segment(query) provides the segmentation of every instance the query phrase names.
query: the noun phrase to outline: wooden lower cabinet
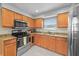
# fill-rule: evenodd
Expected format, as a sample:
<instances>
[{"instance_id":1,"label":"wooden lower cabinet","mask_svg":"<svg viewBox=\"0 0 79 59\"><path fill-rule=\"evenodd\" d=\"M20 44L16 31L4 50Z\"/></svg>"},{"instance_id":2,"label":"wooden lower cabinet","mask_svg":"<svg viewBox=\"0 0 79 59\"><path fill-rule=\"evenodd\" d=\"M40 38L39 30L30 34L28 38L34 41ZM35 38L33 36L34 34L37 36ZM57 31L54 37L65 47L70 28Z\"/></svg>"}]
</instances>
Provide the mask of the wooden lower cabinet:
<instances>
[{"instance_id":1,"label":"wooden lower cabinet","mask_svg":"<svg viewBox=\"0 0 79 59\"><path fill-rule=\"evenodd\" d=\"M3 56L16 56L17 52L16 51L16 38L8 38L10 39L6 38L8 39L7 41L5 37L5 41L4 39L2 40L0 40L0 55Z\"/></svg>"},{"instance_id":2,"label":"wooden lower cabinet","mask_svg":"<svg viewBox=\"0 0 79 59\"><path fill-rule=\"evenodd\" d=\"M43 39L43 35L39 35L39 46L43 46L44 45L43 42L44 42Z\"/></svg>"},{"instance_id":3,"label":"wooden lower cabinet","mask_svg":"<svg viewBox=\"0 0 79 59\"><path fill-rule=\"evenodd\" d=\"M68 47L67 38L59 37L53 36L43 35L37 34L34 36L35 40L34 38L34 43L37 45L45 48L58 53L63 55L67 55L68 49Z\"/></svg>"},{"instance_id":4,"label":"wooden lower cabinet","mask_svg":"<svg viewBox=\"0 0 79 59\"><path fill-rule=\"evenodd\" d=\"M50 40L48 35L45 35L45 40L44 38L45 42L45 48L49 49L50 44Z\"/></svg>"},{"instance_id":5,"label":"wooden lower cabinet","mask_svg":"<svg viewBox=\"0 0 79 59\"><path fill-rule=\"evenodd\" d=\"M4 53L5 51L4 55L7 56L16 56L16 43L11 43L13 44L5 45L4 48Z\"/></svg>"},{"instance_id":6,"label":"wooden lower cabinet","mask_svg":"<svg viewBox=\"0 0 79 59\"><path fill-rule=\"evenodd\" d=\"M39 45L41 44L40 39L40 35L36 34L34 36L34 44Z\"/></svg>"},{"instance_id":7,"label":"wooden lower cabinet","mask_svg":"<svg viewBox=\"0 0 79 59\"><path fill-rule=\"evenodd\" d=\"M56 46L55 40L56 42L55 37L51 36L49 38L49 45L50 43L49 48L50 50L55 51L55 44Z\"/></svg>"},{"instance_id":8,"label":"wooden lower cabinet","mask_svg":"<svg viewBox=\"0 0 79 59\"><path fill-rule=\"evenodd\" d=\"M37 45L38 41L38 36L36 34L32 36L34 36L34 44Z\"/></svg>"},{"instance_id":9,"label":"wooden lower cabinet","mask_svg":"<svg viewBox=\"0 0 79 59\"><path fill-rule=\"evenodd\" d=\"M10 28L14 27L14 12L8 9L4 8L1 9L1 16L2 14L1 18L2 18L1 20L2 22L1 21L2 27Z\"/></svg>"},{"instance_id":10,"label":"wooden lower cabinet","mask_svg":"<svg viewBox=\"0 0 79 59\"><path fill-rule=\"evenodd\" d=\"M67 49L68 51L67 43L68 45L67 40L66 38L56 37L56 49L55 47L56 51L57 52L61 54L66 55L67 55Z\"/></svg>"}]
</instances>

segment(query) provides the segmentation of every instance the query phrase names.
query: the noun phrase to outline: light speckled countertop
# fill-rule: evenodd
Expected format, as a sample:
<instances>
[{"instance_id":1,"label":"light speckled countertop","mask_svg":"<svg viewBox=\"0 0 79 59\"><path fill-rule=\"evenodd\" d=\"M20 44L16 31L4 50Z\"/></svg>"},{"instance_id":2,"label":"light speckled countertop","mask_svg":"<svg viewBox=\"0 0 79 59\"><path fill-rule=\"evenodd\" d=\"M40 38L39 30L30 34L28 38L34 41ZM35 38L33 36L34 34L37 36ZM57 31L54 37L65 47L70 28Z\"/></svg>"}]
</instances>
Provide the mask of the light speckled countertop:
<instances>
[{"instance_id":1,"label":"light speckled countertop","mask_svg":"<svg viewBox=\"0 0 79 59\"><path fill-rule=\"evenodd\" d=\"M0 40L4 40L2 41L6 40L10 40L14 38L17 38L9 34L3 34L5 35L0 35Z\"/></svg>"},{"instance_id":2,"label":"light speckled countertop","mask_svg":"<svg viewBox=\"0 0 79 59\"><path fill-rule=\"evenodd\" d=\"M44 33L31 33L34 34L46 35L59 37L68 38L68 37L67 33L63 33L62 35L62 33L58 34L56 33L52 34Z\"/></svg>"}]
</instances>

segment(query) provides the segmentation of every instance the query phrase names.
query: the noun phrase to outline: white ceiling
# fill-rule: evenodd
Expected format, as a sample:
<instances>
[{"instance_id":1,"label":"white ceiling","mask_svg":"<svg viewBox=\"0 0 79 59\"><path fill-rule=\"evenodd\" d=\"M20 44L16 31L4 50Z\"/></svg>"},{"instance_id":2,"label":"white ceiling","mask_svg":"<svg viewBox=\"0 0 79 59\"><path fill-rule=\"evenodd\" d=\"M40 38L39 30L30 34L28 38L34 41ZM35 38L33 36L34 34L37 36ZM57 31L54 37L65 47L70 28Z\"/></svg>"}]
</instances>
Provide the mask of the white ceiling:
<instances>
[{"instance_id":1,"label":"white ceiling","mask_svg":"<svg viewBox=\"0 0 79 59\"><path fill-rule=\"evenodd\" d=\"M11 3L12 6L16 6L15 7L20 9L24 11L24 12L29 14L33 16L38 16L40 14L41 16L41 14L52 10L52 11L56 9L64 7L71 4L67 3ZM37 13L36 11L37 9Z\"/></svg>"}]
</instances>

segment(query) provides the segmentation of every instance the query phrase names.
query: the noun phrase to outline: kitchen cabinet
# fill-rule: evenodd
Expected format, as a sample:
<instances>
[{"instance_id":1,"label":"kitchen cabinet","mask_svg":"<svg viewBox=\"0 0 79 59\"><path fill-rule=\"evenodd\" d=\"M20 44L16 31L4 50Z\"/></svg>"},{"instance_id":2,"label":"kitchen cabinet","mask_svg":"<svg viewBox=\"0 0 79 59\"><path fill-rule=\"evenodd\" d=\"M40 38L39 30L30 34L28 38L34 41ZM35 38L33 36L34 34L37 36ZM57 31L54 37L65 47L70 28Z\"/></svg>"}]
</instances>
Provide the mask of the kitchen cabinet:
<instances>
[{"instance_id":1,"label":"kitchen cabinet","mask_svg":"<svg viewBox=\"0 0 79 59\"><path fill-rule=\"evenodd\" d=\"M34 26L34 20L32 18L28 17L28 26L31 28L35 27Z\"/></svg>"},{"instance_id":2,"label":"kitchen cabinet","mask_svg":"<svg viewBox=\"0 0 79 59\"><path fill-rule=\"evenodd\" d=\"M34 37L34 43L35 45L39 45L39 35L35 34Z\"/></svg>"},{"instance_id":3,"label":"kitchen cabinet","mask_svg":"<svg viewBox=\"0 0 79 59\"><path fill-rule=\"evenodd\" d=\"M42 45L43 47L49 49L49 36L45 35L43 35L43 44L45 45Z\"/></svg>"},{"instance_id":4,"label":"kitchen cabinet","mask_svg":"<svg viewBox=\"0 0 79 59\"><path fill-rule=\"evenodd\" d=\"M16 49L13 48L16 48L16 43L13 43L9 45L5 45L4 49L5 53L5 56L16 56Z\"/></svg>"},{"instance_id":5,"label":"kitchen cabinet","mask_svg":"<svg viewBox=\"0 0 79 59\"><path fill-rule=\"evenodd\" d=\"M67 55L68 49L68 45L67 38L54 36L44 35L39 34L35 34L34 37L34 41L36 46L37 45L50 50L52 51L56 51L55 52L63 55Z\"/></svg>"},{"instance_id":6,"label":"kitchen cabinet","mask_svg":"<svg viewBox=\"0 0 79 59\"><path fill-rule=\"evenodd\" d=\"M7 38L0 40L0 48L1 46L0 51L0 55L3 56L16 56L17 52L16 51L16 38L11 37L13 38L10 37L10 39L8 36Z\"/></svg>"},{"instance_id":7,"label":"kitchen cabinet","mask_svg":"<svg viewBox=\"0 0 79 59\"><path fill-rule=\"evenodd\" d=\"M12 27L10 28L14 27L14 12L8 9L4 8L2 8L2 26L5 27Z\"/></svg>"},{"instance_id":8,"label":"kitchen cabinet","mask_svg":"<svg viewBox=\"0 0 79 59\"><path fill-rule=\"evenodd\" d=\"M60 28L67 28L68 26L68 12L64 12L66 13L61 13L57 15L57 27Z\"/></svg>"},{"instance_id":9,"label":"kitchen cabinet","mask_svg":"<svg viewBox=\"0 0 79 59\"><path fill-rule=\"evenodd\" d=\"M38 34L35 34L34 37L34 43L39 46L43 47L44 43L43 45L44 42L43 41L43 36Z\"/></svg>"},{"instance_id":10,"label":"kitchen cabinet","mask_svg":"<svg viewBox=\"0 0 79 59\"><path fill-rule=\"evenodd\" d=\"M43 35L44 39L43 37L43 46L42 44L43 47L48 49L52 51L55 51L55 37L50 36L46 35Z\"/></svg>"},{"instance_id":11,"label":"kitchen cabinet","mask_svg":"<svg viewBox=\"0 0 79 59\"><path fill-rule=\"evenodd\" d=\"M43 47L44 47L44 41L45 43L44 39L44 35L40 35L40 46Z\"/></svg>"},{"instance_id":12,"label":"kitchen cabinet","mask_svg":"<svg viewBox=\"0 0 79 59\"><path fill-rule=\"evenodd\" d=\"M41 18L36 18L38 19L33 19L35 20L34 23L35 28L42 28L43 26L43 19Z\"/></svg>"},{"instance_id":13,"label":"kitchen cabinet","mask_svg":"<svg viewBox=\"0 0 79 59\"><path fill-rule=\"evenodd\" d=\"M39 35L35 35L35 41L36 45L38 45L45 48L49 49L50 41L50 40L48 35L41 35L37 34Z\"/></svg>"},{"instance_id":14,"label":"kitchen cabinet","mask_svg":"<svg viewBox=\"0 0 79 59\"><path fill-rule=\"evenodd\" d=\"M16 56L16 39L12 39L12 40L5 41L4 44L4 55L7 56Z\"/></svg>"},{"instance_id":15,"label":"kitchen cabinet","mask_svg":"<svg viewBox=\"0 0 79 59\"><path fill-rule=\"evenodd\" d=\"M56 43L55 42L56 40L54 36L50 36L49 39L49 47L48 45L49 48L48 49L52 50L50 51L55 51L55 47Z\"/></svg>"},{"instance_id":16,"label":"kitchen cabinet","mask_svg":"<svg viewBox=\"0 0 79 59\"><path fill-rule=\"evenodd\" d=\"M38 35L38 43L36 43L40 46L41 46L41 42L42 38L41 35Z\"/></svg>"},{"instance_id":17,"label":"kitchen cabinet","mask_svg":"<svg viewBox=\"0 0 79 59\"><path fill-rule=\"evenodd\" d=\"M25 16L23 16L23 20L27 23L28 27L33 28L34 28L34 20L32 18Z\"/></svg>"},{"instance_id":18,"label":"kitchen cabinet","mask_svg":"<svg viewBox=\"0 0 79 59\"><path fill-rule=\"evenodd\" d=\"M67 55L68 45L67 46L68 42L67 44L67 38L56 37L56 49L55 47L56 51L57 52L61 54L66 55Z\"/></svg>"},{"instance_id":19,"label":"kitchen cabinet","mask_svg":"<svg viewBox=\"0 0 79 59\"><path fill-rule=\"evenodd\" d=\"M14 19L17 20L23 21L23 15L20 14L15 12L14 17L15 15Z\"/></svg>"},{"instance_id":20,"label":"kitchen cabinet","mask_svg":"<svg viewBox=\"0 0 79 59\"><path fill-rule=\"evenodd\" d=\"M23 15L23 22L24 20L27 24L28 22L28 17Z\"/></svg>"}]
</instances>

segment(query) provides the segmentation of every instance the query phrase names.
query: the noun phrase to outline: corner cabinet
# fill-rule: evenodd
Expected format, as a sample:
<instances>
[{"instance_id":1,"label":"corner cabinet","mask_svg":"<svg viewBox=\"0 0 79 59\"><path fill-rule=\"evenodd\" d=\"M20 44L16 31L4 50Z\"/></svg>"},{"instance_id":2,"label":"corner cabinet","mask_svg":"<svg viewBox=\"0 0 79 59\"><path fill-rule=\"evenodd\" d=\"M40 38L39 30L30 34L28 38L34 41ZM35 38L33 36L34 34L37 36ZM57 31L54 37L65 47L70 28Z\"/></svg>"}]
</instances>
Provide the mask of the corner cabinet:
<instances>
[{"instance_id":1,"label":"corner cabinet","mask_svg":"<svg viewBox=\"0 0 79 59\"><path fill-rule=\"evenodd\" d=\"M34 20L32 18L25 16L23 16L23 20L27 23L28 27L33 28L34 28Z\"/></svg>"},{"instance_id":2,"label":"corner cabinet","mask_svg":"<svg viewBox=\"0 0 79 59\"><path fill-rule=\"evenodd\" d=\"M68 12L64 12L66 13L61 13L57 15L57 27L60 28L67 28L68 26Z\"/></svg>"},{"instance_id":3,"label":"corner cabinet","mask_svg":"<svg viewBox=\"0 0 79 59\"><path fill-rule=\"evenodd\" d=\"M5 27L12 27L10 28L14 27L14 12L5 8L0 9L3 11L1 11L2 13L2 26Z\"/></svg>"},{"instance_id":4,"label":"corner cabinet","mask_svg":"<svg viewBox=\"0 0 79 59\"><path fill-rule=\"evenodd\" d=\"M34 24L35 28L42 28L43 26L43 18L38 18L34 20Z\"/></svg>"},{"instance_id":5,"label":"corner cabinet","mask_svg":"<svg viewBox=\"0 0 79 59\"><path fill-rule=\"evenodd\" d=\"M15 12L14 17L15 20L19 20L22 21L23 19L23 15L20 14Z\"/></svg>"},{"instance_id":6,"label":"corner cabinet","mask_svg":"<svg viewBox=\"0 0 79 59\"><path fill-rule=\"evenodd\" d=\"M28 26L31 28L35 27L34 26L34 22L32 18L28 17Z\"/></svg>"}]
</instances>

